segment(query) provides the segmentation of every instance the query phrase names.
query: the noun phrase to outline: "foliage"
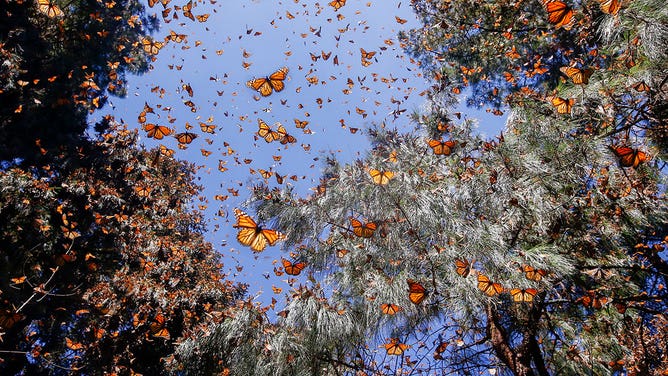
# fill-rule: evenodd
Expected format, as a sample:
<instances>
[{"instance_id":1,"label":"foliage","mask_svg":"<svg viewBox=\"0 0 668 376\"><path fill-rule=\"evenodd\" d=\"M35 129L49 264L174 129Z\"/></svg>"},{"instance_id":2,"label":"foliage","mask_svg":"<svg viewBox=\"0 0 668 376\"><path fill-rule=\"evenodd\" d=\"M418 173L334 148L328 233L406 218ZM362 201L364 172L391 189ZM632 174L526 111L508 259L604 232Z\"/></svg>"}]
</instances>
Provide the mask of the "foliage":
<instances>
[{"instance_id":1,"label":"foliage","mask_svg":"<svg viewBox=\"0 0 668 376\"><path fill-rule=\"evenodd\" d=\"M633 374L662 374L666 369L666 265L665 142L665 67L666 16L658 1L623 2L620 11L604 13L598 1L572 4L574 22L561 28L548 20L549 2L527 1L516 2L412 1L426 25L411 35L409 46L435 79L426 114L416 117L425 134L402 134L380 129L371 132L374 149L365 157L345 166L330 160L314 196L299 198L289 189L256 188L258 217L275 222L275 227L285 233L292 258L308 264L308 283L295 288L288 305L269 338L262 337L265 346L246 347L244 356L214 336L199 344L191 342L178 351L186 356L223 353L250 361L232 364L231 373L248 374L260 368L274 374L412 374L416 373L475 374L492 370L504 374L612 374L621 370ZM512 105L505 132L493 140L482 139L473 132L473 121L451 113L457 87L467 84L504 87L511 96L495 103ZM503 76L509 70L528 78L516 87ZM251 325L247 338L259 338L263 325ZM519 57L498 54L516 50ZM534 72L545 65L545 73Z\"/></svg>"},{"instance_id":2,"label":"foliage","mask_svg":"<svg viewBox=\"0 0 668 376\"><path fill-rule=\"evenodd\" d=\"M0 16L3 20L0 30L0 54L2 61L0 68L0 100L3 104L0 110L0 159L7 160L18 158L30 161L38 156L39 147L50 150L80 139L87 126L86 117L88 112L103 106L106 100L106 93L123 96L125 92L126 73L140 73L146 71L151 57L142 47L142 41L148 32L156 28L156 19L145 17L143 4L135 0L107 1L19 1L9 0L3 2Z\"/></svg>"},{"instance_id":3,"label":"foliage","mask_svg":"<svg viewBox=\"0 0 668 376\"><path fill-rule=\"evenodd\" d=\"M163 373L162 358L171 354L176 339L190 334L205 316L220 311L242 291L223 278L217 258L210 244L203 240L201 216L189 208L200 187L193 184L193 167L162 154L160 150L144 151L136 147L136 133L119 128L102 135L98 141L51 156L51 164L24 168L11 168L1 173L2 187L0 202L2 249L2 341L3 374L100 373L128 374L132 372L154 374Z\"/></svg>"}]
</instances>

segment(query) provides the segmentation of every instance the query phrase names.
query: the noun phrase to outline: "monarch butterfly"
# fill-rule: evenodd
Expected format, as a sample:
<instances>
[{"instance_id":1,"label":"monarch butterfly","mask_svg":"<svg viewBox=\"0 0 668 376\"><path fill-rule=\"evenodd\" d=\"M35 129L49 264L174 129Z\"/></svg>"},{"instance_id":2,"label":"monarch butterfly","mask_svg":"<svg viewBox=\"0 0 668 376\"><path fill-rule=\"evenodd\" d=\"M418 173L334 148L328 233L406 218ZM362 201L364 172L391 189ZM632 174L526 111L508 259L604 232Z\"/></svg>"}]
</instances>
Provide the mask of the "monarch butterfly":
<instances>
[{"instance_id":1,"label":"monarch butterfly","mask_svg":"<svg viewBox=\"0 0 668 376\"><path fill-rule=\"evenodd\" d=\"M202 132L213 134L215 134L215 131L217 127L216 125L211 125L204 123L200 122L199 124Z\"/></svg>"},{"instance_id":2,"label":"monarch butterfly","mask_svg":"<svg viewBox=\"0 0 668 376\"><path fill-rule=\"evenodd\" d=\"M142 41L142 46L144 50L147 54L154 55L158 54L159 50L163 47L164 43L156 41L149 38L144 38Z\"/></svg>"},{"instance_id":3,"label":"monarch butterfly","mask_svg":"<svg viewBox=\"0 0 668 376\"><path fill-rule=\"evenodd\" d=\"M197 134L189 132L184 132L176 134L174 136L179 143L182 144L190 144L194 139L198 137Z\"/></svg>"},{"instance_id":4,"label":"monarch butterfly","mask_svg":"<svg viewBox=\"0 0 668 376\"><path fill-rule=\"evenodd\" d=\"M603 305L608 302L608 298L603 296L597 296L593 291L589 291L587 294L579 299L583 306L587 307L591 307L595 309L601 309Z\"/></svg>"},{"instance_id":5,"label":"monarch butterfly","mask_svg":"<svg viewBox=\"0 0 668 376\"><path fill-rule=\"evenodd\" d=\"M598 0L600 3L600 8L602 12L607 14L616 15L619 11L621 9L621 5L622 5L620 0Z\"/></svg>"},{"instance_id":6,"label":"monarch butterfly","mask_svg":"<svg viewBox=\"0 0 668 376\"><path fill-rule=\"evenodd\" d=\"M257 133L260 137L264 138L267 143L281 139L281 134L271 129L269 125L261 119L258 119L258 124L259 128Z\"/></svg>"},{"instance_id":7,"label":"monarch butterfly","mask_svg":"<svg viewBox=\"0 0 668 376\"><path fill-rule=\"evenodd\" d=\"M78 342L76 342L67 337L65 338L66 342L66 347L72 350L79 350L84 349L84 347L82 343Z\"/></svg>"},{"instance_id":8,"label":"monarch butterfly","mask_svg":"<svg viewBox=\"0 0 668 376\"><path fill-rule=\"evenodd\" d=\"M171 129L165 126L158 125L150 123L143 125L144 130L147 131L147 137L152 138L159 139L163 139L164 136L168 136L172 133Z\"/></svg>"},{"instance_id":9,"label":"monarch butterfly","mask_svg":"<svg viewBox=\"0 0 668 376\"><path fill-rule=\"evenodd\" d=\"M533 299L537 292L537 290L532 288L524 289L519 289L515 288L510 290L510 294L515 302L529 302L533 301Z\"/></svg>"},{"instance_id":10,"label":"monarch butterfly","mask_svg":"<svg viewBox=\"0 0 668 376\"><path fill-rule=\"evenodd\" d=\"M165 327L166 318L162 314L158 313L155 317L153 321L149 325L149 330L151 334L155 337L169 339L170 335L168 330Z\"/></svg>"},{"instance_id":11,"label":"monarch butterfly","mask_svg":"<svg viewBox=\"0 0 668 376\"><path fill-rule=\"evenodd\" d=\"M405 350L409 348L409 346L403 343L400 343L398 338L391 338L389 343L384 344L384 346L388 355L401 355Z\"/></svg>"},{"instance_id":12,"label":"monarch butterfly","mask_svg":"<svg viewBox=\"0 0 668 376\"><path fill-rule=\"evenodd\" d=\"M304 129L309 123L308 121L302 121L298 119L295 118L294 121L296 128Z\"/></svg>"},{"instance_id":13,"label":"monarch butterfly","mask_svg":"<svg viewBox=\"0 0 668 376\"><path fill-rule=\"evenodd\" d=\"M49 0L38 0L38 11L50 18L59 17L63 15L63 11L59 8L57 4L54 3Z\"/></svg>"},{"instance_id":14,"label":"monarch butterfly","mask_svg":"<svg viewBox=\"0 0 668 376\"><path fill-rule=\"evenodd\" d=\"M360 48L361 58L364 59L370 59L374 57L376 53L375 51L368 51L368 52L362 48Z\"/></svg>"},{"instance_id":15,"label":"monarch butterfly","mask_svg":"<svg viewBox=\"0 0 668 376\"><path fill-rule=\"evenodd\" d=\"M244 212L236 208L234 210L237 221L233 227L240 229L237 235L237 239L243 246L249 246L255 252L262 252L268 244L272 246L279 240L283 239L284 235L276 230L264 229L260 226L258 226L254 220Z\"/></svg>"},{"instance_id":16,"label":"monarch butterfly","mask_svg":"<svg viewBox=\"0 0 668 376\"><path fill-rule=\"evenodd\" d=\"M384 185L388 184L390 180L395 176L394 172L388 171L382 171L375 169L371 169L368 171L374 183L375 184L380 185Z\"/></svg>"},{"instance_id":17,"label":"monarch butterfly","mask_svg":"<svg viewBox=\"0 0 668 376\"><path fill-rule=\"evenodd\" d=\"M573 19L573 12L572 8L565 3L557 0L558 1L550 1L545 4L546 10L548 13L548 21L552 24L554 24L557 29L561 27L568 30L572 27Z\"/></svg>"},{"instance_id":18,"label":"monarch butterfly","mask_svg":"<svg viewBox=\"0 0 668 376\"><path fill-rule=\"evenodd\" d=\"M6 310L2 310L0 313L0 325L3 329L7 330L11 328L19 321L23 319L23 315L17 312Z\"/></svg>"},{"instance_id":19,"label":"monarch butterfly","mask_svg":"<svg viewBox=\"0 0 668 376\"><path fill-rule=\"evenodd\" d=\"M409 288L409 300L416 305L421 303L426 297L426 289L419 283L409 278L407 281Z\"/></svg>"},{"instance_id":20,"label":"monarch butterfly","mask_svg":"<svg viewBox=\"0 0 668 376\"><path fill-rule=\"evenodd\" d=\"M368 238L372 237L374 233L378 226L373 222L364 223L356 219L351 217L350 219L352 228L353 228L353 232L356 236L364 238Z\"/></svg>"},{"instance_id":21,"label":"monarch butterfly","mask_svg":"<svg viewBox=\"0 0 668 376\"><path fill-rule=\"evenodd\" d=\"M287 77L288 69L287 67L283 67L273 73L267 77L251 79L252 80L247 81L247 86L259 92L263 96L268 96L274 91L279 92L284 89L284 81Z\"/></svg>"},{"instance_id":22,"label":"monarch butterfly","mask_svg":"<svg viewBox=\"0 0 668 376\"><path fill-rule=\"evenodd\" d=\"M568 114L570 113L575 102L574 98L565 99L560 97L556 97L551 100L552 105L556 107L557 111L557 113L562 114Z\"/></svg>"},{"instance_id":23,"label":"monarch butterfly","mask_svg":"<svg viewBox=\"0 0 668 376\"><path fill-rule=\"evenodd\" d=\"M624 146L609 146L614 153L619 159L619 165L623 167L631 167L636 168L643 162L649 160L649 156L644 152L639 150Z\"/></svg>"},{"instance_id":24,"label":"monarch butterfly","mask_svg":"<svg viewBox=\"0 0 668 376\"><path fill-rule=\"evenodd\" d=\"M301 262L293 263L288 260L284 259L281 259L284 269L286 274L295 276L300 274L302 270L306 267L306 263L305 262Z\"/></svg>"},{"instance_id":25,"label":"monarch butterfly","mask_svg":"<svg viewBox=\"0 0 668 376\"><path fill-rule=\"evenodd\" d=\"M469 275L471 268L471 266L468 260L464 260L456 259L455 262L456 269L456 273L465 278Z\"/></svg>"},{"instance_id":26,"label":"monarch butterfly","mask_svg":"<svg viewBox=\"0 0 668 376\"><path fill-rule=\"evenodd\" d=\"M652 89L643 81L641 81L633 85L633 87L636 91L641 92L648 92Z\"/></svg>"},{"instance_id":27,"label":"monarch butterfly","mask_svg":"<svg viewBox=\"0 0 668 376\"><path fill-rule=\"evenodd\" d=\"M592 74L594 70L590 68L581 69L573 67L560 67L560 71L573 81L573 83L578 85L582 84L584 85L588 84L588 79Z\"/></svg>"},{"instance_id":28,"label":"monarch butterfly","mask_svg":"<svg viewBox=\"0 0 668 376\"><path fill-rule=\"evenodd\" d=\"M482 274L478 274L478 283L477 287L484 292L487 296L493 296L502 292L503 292L503 288L501 284L491 282L489 278Z\"/></svg>"},{"instance_id":29,"label":"monarch butterfly","mask_svg":"<svg viewBox=\"0 0 668 376\"><path fill-rule=\"evenodd\" d=\"M443 155L447 156L451 154L453 149L456 145L456 141L452 140L448 140L446 141L430 139L431 140L427 140L429 147L431 147L435 155Z\"/></svg>"},{"instance_id":30,"label":"monarch butterfly","mask_svg":"<svg viewBox=\"0 0 668 376\"><path fill-rule=\"evenodd\" d=\"M539 281L541 281L542 277L546 276L547 275L547 271L543 269L537 269L531 266L527 265L523 265L522 270L525 274L525 277L530 280L538 282Z\"/></svg>"},{"instance_id":31,"label":"monarch butterfly","mask_svg":"<svg viewBox=\"0 0 668 376\"><path fill-rule=\"evenodd\" d=\"M330 7L331 6L337 11L343 6L346 4L346 0L334 0L329 3Z\"/></svg>"},{"instance_id":32,"label":"monarch butterfly","mask_svg":"<svg viewBox=\"0 0 668 376\"><path fill-rule=\"evenodd\" d=\"M191 11L192 9L192 0L182 7L182 12L185 17L187 17L193 21L195 21L195 19Z\"/></svg>"},{"instance_id":33,"label":"monarch butterfly","mask_svg":"<svg viewBox=\"0 0 668 376\"><path fill-rule=\"evenodd\" d=\"M404 24L408 21L405 19L403 19L395 15L395 19L397 23L402 24Z\"/></svg>"},{"instance_id":34,"label":"monarch butterfly","mask_svg":"<svg viewBox=\"0 0 668 376\"><path fill-rule=\"evenodd\" d=\"M296 143L296 140L297 141L295 137L287 133L287 132L283 126L284 125L279 125L277 131L279 138L281 144Z\"/></svg>"},{"instance_id":35,"label":"monarch butterfly","mask_svg":"<svg viewBox=\"0 0 668 376\"><path fill-rule=\"evenodd\" d=\"M381 310L383 314L392 315L393 315L401 311L403 309L399 306L394 304L390 304L386 303L381 305Z\"/></svg>"}]
</instances>

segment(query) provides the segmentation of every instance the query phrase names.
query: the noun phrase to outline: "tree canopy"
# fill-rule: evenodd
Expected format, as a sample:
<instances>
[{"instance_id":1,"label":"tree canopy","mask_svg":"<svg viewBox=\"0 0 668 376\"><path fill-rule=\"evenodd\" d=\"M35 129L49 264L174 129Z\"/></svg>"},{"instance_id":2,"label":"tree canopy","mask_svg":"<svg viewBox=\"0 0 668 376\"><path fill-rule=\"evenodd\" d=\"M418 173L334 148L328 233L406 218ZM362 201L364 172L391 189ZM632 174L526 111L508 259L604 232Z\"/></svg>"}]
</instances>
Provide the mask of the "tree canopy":
<instances>
[{"instance_id":1,"label":"tree canopy","mask_svg":"<svg viewBox=\"0 0 668 376\"><path fill-rule=\"evenodd\" d=\"M593 374L662 374L666 369L666 258L666 221L664 161L666 73L665 38L668 25L657 1L567 3L562 1L472 2L454 1L412 1L425 26L409 33L407 47L434 79L427 110L414 116L423 132L403 134L378 128L371 132L373 148L367 156L345 165L331 159L313 196L300 197L289 189L256 188L257 214L285 233L292 263L302 262L309 277L305 284L295 285L287 308L279 314L278 327L269 327L255 319L246 334L254 345L234 350L222 336L184 344L179 351L188 359L203 352L223 352L243 361L233 363L232 373L318 374L475 374L491 371L513 375ZM505 131L493 139L483 139L472 131L474 121L452 111L454 101L470 85L472 102L509 113ZM248 321L246 316L219 325L217 334Z\"/></svg>"}]
</instances>

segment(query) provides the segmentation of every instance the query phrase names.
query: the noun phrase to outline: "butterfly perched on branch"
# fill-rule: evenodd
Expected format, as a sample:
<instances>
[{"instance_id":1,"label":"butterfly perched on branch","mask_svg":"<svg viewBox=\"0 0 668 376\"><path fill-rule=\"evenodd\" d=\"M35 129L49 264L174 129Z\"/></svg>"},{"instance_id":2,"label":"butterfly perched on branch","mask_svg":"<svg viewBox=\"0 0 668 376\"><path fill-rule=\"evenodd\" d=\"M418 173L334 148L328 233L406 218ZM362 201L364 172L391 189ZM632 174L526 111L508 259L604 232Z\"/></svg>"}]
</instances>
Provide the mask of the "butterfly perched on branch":
<instances>
[{"instance_id":1,"label":"butterfly perched on branch","mask_svg":"<svg viewBox=\"0 0 668 376\"><path fill-rule=\"evenodd\" d=\"M555 28L563 28L569 31L573 25L573 11L571 7L562 1L543 0L544 6L548 14L548 20L551 24L555 25Z\"/></svg>"},{"instance_id":2,"label":"butterfly perched on branch","mask_svg":"<svg viewBox=\"0 0 668 376\"><path fill-rule=\"evenodd\" d=\"M260 226L249 216L244 212L235 208L234 210L237 221L233 227L238 228L237 239L242 245L248 246L255 252L260 252L264 250L268 243L271 247L278 241L284 239L284 235L276 230L269 229L265 229Z\"/></svg>"},{"instance_id":3,"label":"butterfly perched on branch","mask_svg":"<svg viewBox=\"0 0 668 376\"><path fill-rule=\"evenodd\" d=\"M353 232L356 236L364 238L368 238L372 237L377 227L376 223L372 222L363 223L361 221L351 217L350 219Z\"/></svg>"},{"instance_id":4,"label":"butterfly perched on branch","mask_svg":"<svg viewBox=\"0 0 668 376\"><path fill-rule=\"evenodd\" d=\"M407 279L407 283L409 287L409 293L408 297L411 302L417 305L421 303L425 299L427 294L426 290L422 284L411 279Z\"/></svg>"},{"instance_id":5,"label":"butterfly perched on branch","mask_svg":"<svg viewBox=\"0 0 668 376\"><path fill-rule=\"evenodd\" d=\"M478 276L478 283L477 287L484 293L489 296L493 296L502 293L504 289L503 286L499 283L492 282L486 275L480 274Z\"/></svg>"},{"instance_id":6,"label":"butterfly perched on branch","mask_svg":"<svg viewBox=\"0 0 668 376\"><path fill-rule=\"evenodd\" d=\"M649 158L648 154L640 150L631 148L627 146L616 146L612 145L614 146L609 146L613 153L618 157L619 165L623 167L630 167L637 168L641 163L646 162Z\"/></svg>"}]
</instances>

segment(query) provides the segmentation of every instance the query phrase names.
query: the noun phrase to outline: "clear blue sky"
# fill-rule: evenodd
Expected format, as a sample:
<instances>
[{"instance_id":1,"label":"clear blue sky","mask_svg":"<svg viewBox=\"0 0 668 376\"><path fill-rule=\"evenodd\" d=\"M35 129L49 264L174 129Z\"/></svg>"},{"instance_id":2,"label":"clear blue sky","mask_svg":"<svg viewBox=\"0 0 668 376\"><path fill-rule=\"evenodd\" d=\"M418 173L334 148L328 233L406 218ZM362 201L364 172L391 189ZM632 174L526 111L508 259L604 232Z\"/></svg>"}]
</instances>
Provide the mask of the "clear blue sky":
<instances>
[{"instance_id":1,"label":"clear blue sky","mask_svg":"<svg viewBox=\"0 0 668 376\"><path fill-rule=\"evenodd\" d=\"M300 180L285 179L285 184L293 184L304 194L319 182L321 159L332 151L343 161L349 161L359 156L369 146L363 130L370 125L384 123L389 127L407 130L414 128L406 116L424 103L424 97L418 95L430 85L421 77L419 68L405 56L398 43L397 32L419 26L408 1L350 1L337 12L326 2L291 0L281 2L220 0L214 3L200 3L191 10L194 15L211 14L205 23L193 22L177 12L179 18L163 24L154 38L160 40L172 32L188 35L183 43L169 42L159 53L151 71L141 76L129 77L128 98L111 98L111 104L96 115L111 113L132 127L139 127L137 117L147 102L157 114L149 114L147 122L171 126L176 133L185 132L187 122L199 137L185 150L178 149L173 138L157 141L145 137L145 132L139 131L147 148L163 143L176 150L176 157L203 166L198 176L208 202L205 211L210 231L206 236L222 254L226 269L233 279L249 284L249 293L265 304L273 297L283 300L271 290L275 286L290 291L284 277L275 277L272 264L288 253L276 245L257 255L236 242L235 236L233 207L242 207L253 185L263 180L255 171L262 169L289 176L296 175ZM284 91L256 100L259 95L245 85L248 79L267 75L284 65L290 70ZM298 142L287 146L254 139L259 117L271 125L279 121ZM493 136L502 128L503 119L462 108L467 117L481 117L481 131ZM371 65L363 67L359 48L376 52ZM207 134L200 130L200 122L217 125L216 134ZM307 134L295 127L294 118L309 121ZM396 121L390 113L397 109L408 109ZM193 98L183 89L184 83L193 87ZM183 103L189 99L196 105L196 113ZM163 6L159 3L151 11L160 15ZM313 85L306 79L315 75L318 83ZM230 196L224 201L213 199L217 195ZM217 169L221 162L227 170L223 173ZM408 20L401 25L395 17ZM356 134L351 133L350 128L360 128ZM323 52L330 55L327 61L322 56ZM311 54L321 57L313 62ZM365 118L357 112L358 108L365 113ZM276 184L275 177L270 177L269 182ZM391 99L402 101L396 105Z\"/></svg>"}]
</instances>

